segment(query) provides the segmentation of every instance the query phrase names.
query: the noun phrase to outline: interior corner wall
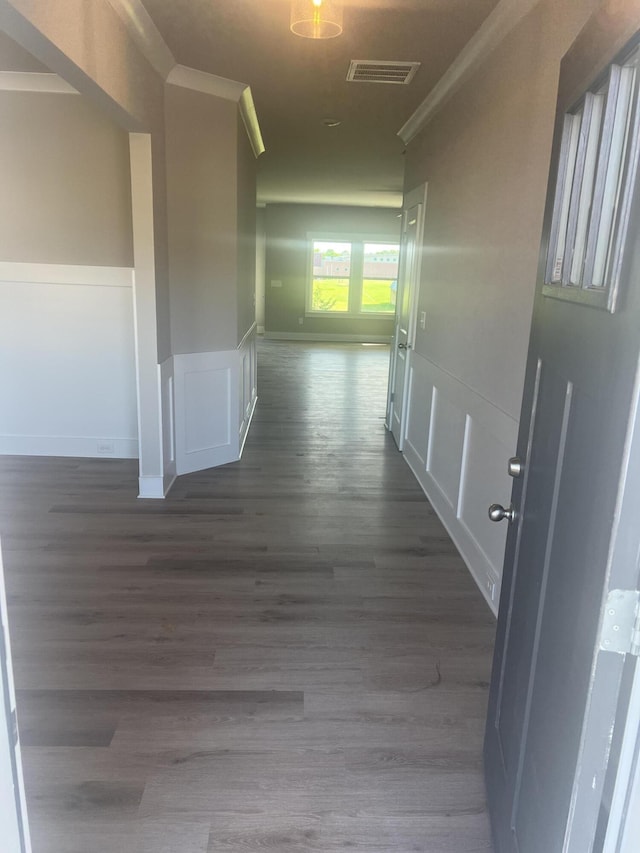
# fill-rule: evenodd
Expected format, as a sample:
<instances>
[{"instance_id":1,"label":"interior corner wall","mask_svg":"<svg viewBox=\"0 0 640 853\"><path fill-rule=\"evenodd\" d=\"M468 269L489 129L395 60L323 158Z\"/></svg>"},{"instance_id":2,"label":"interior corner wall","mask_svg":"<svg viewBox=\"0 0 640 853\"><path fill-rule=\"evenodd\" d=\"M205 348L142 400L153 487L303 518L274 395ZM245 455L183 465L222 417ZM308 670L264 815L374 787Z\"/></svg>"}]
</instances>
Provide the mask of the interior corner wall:
<instances>
[{"instance_id":1,"label":"interior corner wall","mask_svg":"<svg viewBox=\"0 0 640 853\"><path fill-rule=\"evenodd\" d=\"M318 337L327 334L331 340L334 336L391 337L393 333L393 318L305 317L305 291L308 279L308 232L358 234L381 239L400 239L400 221L397 209L287 204L273 204L266 207L266 271L265 294L265 334Z\"/></svg>"},{"instance_id":2,"label":"interior corner wall","mask_svg":"<svg viewBox=\"0 0 640 853\"><path fill-rule=\"evenodd\" d=\"M150 134L151 150L152 183L153 234L155 269L155 297L157 362L162 365L172 354L171 335L169 255L168 240L168 214L166 148L163 113L162 120L154 133Z\"/></svg>"},{"instance_id":3,"label":"interior corner wall","mask_svg":"<svg viewBox=\"0 0 640 853\"><path fill-rule=\"evenodd\" d=\"M231 349L237 347L237 195L236 172L237 144L237 103L210 95L173 85L167 85L165 108L171 322L172 354L211 352Z\"/></svg>"},{"instance_id":4,"label":"interior corner wall","mask_svg":"<svg viewBox=\"0 0 640 853\"><path fill-rule=\"evenodd\" d=\"M509 503L510 485L505 463L515 450L551 148L560 60L598 3L594 0L541 0L408 146L405 185L406 191L427 180L425 243L418 310L426 312L426 329L417 331L413 362L407 454L421 482L452 533L483 590L500 581L506 525L491 524L485 510L494 501Z\"/></svg>"},{"instance_id":5,"label":"interior corner wall","mask_svg":"<svg viewBox=\"0 0 640 853\"><path fill-rule=\"evenodd\" d=\"M263 335L265 328L265 291L266 237L266 212L265 207L256 207L256 284L255 298L256 300L256 316L257 332Z\"/></svg>"},{"instance_id":6,"label":"interior corner wall","mask_svg":"<svg viewBox=\"0 0 640 853\"><path fill-rule=\"evenodd\" d=\"M242 118L238 113L237 120L237 304L237 343L240 344L247 333L256 322L256 161Z\"/></svg>"}]
</instances>

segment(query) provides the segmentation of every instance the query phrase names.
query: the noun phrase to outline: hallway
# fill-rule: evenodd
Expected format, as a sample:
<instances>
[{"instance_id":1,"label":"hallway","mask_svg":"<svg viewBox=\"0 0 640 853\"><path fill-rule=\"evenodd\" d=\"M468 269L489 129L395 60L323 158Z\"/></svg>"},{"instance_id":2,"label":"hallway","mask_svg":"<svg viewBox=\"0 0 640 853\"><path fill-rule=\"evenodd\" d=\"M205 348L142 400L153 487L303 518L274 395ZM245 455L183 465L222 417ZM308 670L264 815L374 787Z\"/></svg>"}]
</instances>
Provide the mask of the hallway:
<instances>
[{"instance_id":1,"label":"hallway","mask_svg":"<svg viewBox=\"0 0 640 853\"><path fill-rule=\"evenodd\" d=\"M166 501L136 500L137 462L16 457L0 458L0 520L34 853L308 853L348 849L369 853L477 853L491 850L483 787L481 752L495 620L384 426L388 349L383 346L262 342L259 355L259 401L241 462L180 478Z\"/></svg>"}]
</instances>

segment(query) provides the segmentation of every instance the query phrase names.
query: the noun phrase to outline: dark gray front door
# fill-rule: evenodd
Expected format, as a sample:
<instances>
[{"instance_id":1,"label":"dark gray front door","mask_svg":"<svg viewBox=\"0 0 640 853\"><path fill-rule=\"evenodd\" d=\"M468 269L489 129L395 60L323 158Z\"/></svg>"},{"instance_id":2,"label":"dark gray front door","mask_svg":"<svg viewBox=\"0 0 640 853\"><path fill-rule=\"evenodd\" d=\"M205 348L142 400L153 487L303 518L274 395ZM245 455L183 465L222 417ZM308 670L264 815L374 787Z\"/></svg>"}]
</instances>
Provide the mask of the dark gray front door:
<instances>
[{"instance_id":1,"label":"dark gray front door","mask_svg":"<svg viewBox=\"0 0 640 853\"><path fill-rule=\"evenodd\" d=\"M637 3L617 1L617 18L594 16L562 63L554 148L518 445L522 471L513 470L512 519L508 536L485 746L488 798L498 853L589 853L593 848L625 654L600 651L602 618L610 589L637 587L640 528L637 495L639 472L629 457L638 441L634 431L638 393L640 338L640 226L637 167L640 142L638 101L639 55L632 42L619 54L620 47L640 24Z\"/></svg>"}]
</instances>

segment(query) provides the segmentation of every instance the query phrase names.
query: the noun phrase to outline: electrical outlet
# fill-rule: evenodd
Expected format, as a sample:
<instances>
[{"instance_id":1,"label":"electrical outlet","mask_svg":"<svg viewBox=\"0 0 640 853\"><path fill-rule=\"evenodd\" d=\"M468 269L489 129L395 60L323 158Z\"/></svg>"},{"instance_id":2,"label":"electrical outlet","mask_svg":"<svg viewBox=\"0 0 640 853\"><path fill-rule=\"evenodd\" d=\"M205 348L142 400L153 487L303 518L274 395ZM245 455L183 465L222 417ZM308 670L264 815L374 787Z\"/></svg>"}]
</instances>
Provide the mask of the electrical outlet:
<instances>
[{"instance_id":1,"label":"electrical outlet","mask_svg":"<svg viewBox=\"0 0 640 853\"><path fill-rule=\"evenodd\" d=\"M426 312L421 310L419 320L420 328L425 331L426 325Z\"/></svg>"},{"instance_id":2,"label":"electrical outlet","mask_svg":"<svg viewBox=\"0 0 640 853\"><path fill-rule=\"evenodd\" d=\"M299 317L298 320L299 325L303 325L304 321L304 319L303 317Z\"/></svg>"},{"instance_id":3,"label":"electrical outlet","mask_svg":"<svg viewBox=\"0 0 640 853\"><path fill-rule=\"evenodd\" d=\"M115 447L114 442L110 441L99 441L97 444L97 453L100 455L113 455L115 452Z\"/></svg>"}]
</instances>

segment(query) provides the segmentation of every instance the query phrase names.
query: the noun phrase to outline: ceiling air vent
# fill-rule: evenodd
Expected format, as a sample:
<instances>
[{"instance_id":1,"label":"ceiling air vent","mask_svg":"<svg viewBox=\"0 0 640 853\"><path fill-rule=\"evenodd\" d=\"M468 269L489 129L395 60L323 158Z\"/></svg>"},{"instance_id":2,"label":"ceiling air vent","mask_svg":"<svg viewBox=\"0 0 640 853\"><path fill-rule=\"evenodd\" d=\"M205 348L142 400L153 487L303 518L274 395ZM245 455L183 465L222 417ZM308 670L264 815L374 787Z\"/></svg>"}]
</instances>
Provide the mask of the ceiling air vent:
<instances>
[{"instance_id":1,"label":"ceiling air vent","mask_svg":"<svg viewBox=\"0 0 640 853\"><path fill-rule=\"evenodd\" d=\"M410 83L420 66L420 62L406 62L363 60L352 60L347 75L347 81L358 82L405 84Z\"/></svg>"}]
</instances>

